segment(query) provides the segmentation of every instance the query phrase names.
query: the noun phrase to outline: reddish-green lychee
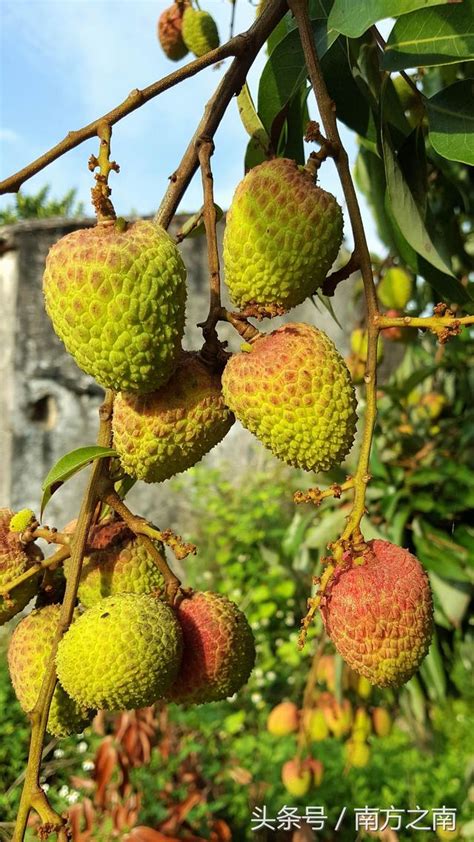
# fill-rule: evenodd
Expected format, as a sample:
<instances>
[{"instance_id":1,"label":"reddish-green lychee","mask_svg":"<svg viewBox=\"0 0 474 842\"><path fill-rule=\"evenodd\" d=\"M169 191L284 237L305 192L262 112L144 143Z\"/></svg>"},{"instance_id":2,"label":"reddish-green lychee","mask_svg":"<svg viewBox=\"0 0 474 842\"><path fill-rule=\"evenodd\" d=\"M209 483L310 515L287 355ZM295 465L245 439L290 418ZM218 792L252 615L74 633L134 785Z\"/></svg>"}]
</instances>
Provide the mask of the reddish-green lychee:
<instances>
[{"instance_id":1,"label":"reddish-green lychee","mask_svg":"<svg viewBox=\"0 0 474 842\"><path fill-rule=\"evenodd\" d=\"M185 11L183 16L182 31L182 37L187 48L197 57L199 57L219 46L220 41L216 23L212 16L207 12L203 10L198 10L188 7Z\"/></svg>"},{"instance_id":2,"label":"reddish-green lychee","mask_svg":"<svg viewBox=\"0 0 474 842\"><path fill-rule=\"evenodd\" d=\"M310 471L324 471L340 464L352 446L356 424L356 400L348 369L331 340L321 331L309 325L290 323L269 334L260 336L252 343L244 346L241 353L233 356L227 364L222 377L224 399L240 421L276 456L289 464Z\"/></svg>"},{"instance_id":3,"label":"reddish-green lychee","mask_svg":"<svg viewBox=\"0 0 474 842\"><path fill-rule=\"evenodd\" d=\"M293 702L285 701L274 707L270 713L267 720L267 730L272 734L276 736L285 736L298 730L299 720L298 708Z\"/></svg>"},{"instance_id":4,"label":"reddish-green lychee","mask_svg":"<svg viewBox=\"0 0 474 842\"><path fill-rule=\"evenodd\" d=\"M78 591L79 599L84 606L89 607L109 596L124 593L152 593L163 588L163 578L142 537L134 535L124 522L111 520L99 523L90 530ZM70 558L64 564L66 576L70 573ZM157 549L164 554L164 547L157 543Z\"/></svg>"},{"instance_id":5,"label":"reddish-green lychee","mask_svg":"<svg viewBox=\"0 0 474 842\"><path fill-rule=\"evenodd\" d=\"M113 419L114 446L118 453L123 467L127 474L147 482L160 482L193 466L225 436L233 423L234 417L223 401L220 374L210 369L197 354L187 352L182 355L175 371L168 382L157 391L143 396L122 393L116 397Z\"/></svg>"},{"instance_id":6,"label":"reddish-green lychee","mask_svg":"<svg viewBox=\"0 0 474 842\"><path fill-rule=\"evenodd\" d=\"M8 508L0 508L0 587L6 586L28 571L35 564L43 559L43 552L32 542L25 545L21 542L20 532L10 530L10 523L16 514ZM33 597L37 591L39 579L39 574L34 574L13 588L6 594L0 596L0 625L4 624L24 608Z\"/></svg>"},{"instance_id":7,"label":"reddish-green lychee","mask_svg":"<svg viewBox=\"0 0 474 842\"><path fill-rule=\"evenodd\" d=\"M329 730L325 715L323 710L318 708L306 710L303 717L305 731L309 739L312 741L318 742L326 739L329 735Z\"/></svg>"},{"instance_id":8,"label":"reddish-green lychee","mask_svg":"<svg viewBox=\"0 0 474 842\"><path fill-rule=\"evenodd\" d=\"M177 676L182 654L182 638L181 629L172 610L163 602L148 594L123 593L105 598L84 612L72 625L59 643L56 659L58 679L65 690L78 704L112 710L131 709L148 706L164 695Z\"/></svg>"},{"instance_id":9,"label":"reddish-green lychee","mask_svg":"<svg viewBox=\"0 0 474 842\"><path fill-rule=\"evenodd\" d=\"M429 580L418 559L406 550L384 540L367 541L366 549L356 555L346 554L345 559L328 584L321 602L321 610L326 630L341 655L355 671L365 676L373 684L379 686L400 686L409 680L418 669L429 649L433 626L433 607Z\"/></svg>"},{"instance_id":10,"label":"reddish-green lychee","mask_svg":"<svg viewBox=\"0 0 474 842\"><path fill-rule=\"evenodd\" d=\"M235 604L222 595L209 592L197 592L184 598L175 609L183 634L183 657L179 673L167 696L168 701L187 704L200 704L224 699L238 691L247 681L255 662L255 644L251 629L244 615Z\"/></svg>"},{"instance_id":11,"label":"reddish-green lychee","mask_svg":"<svg viewBox=\"0 0 474 842\"><path fill-rule=\"evenodd\" d=\"M377 287L377 294L380 301L386 308L394 308L398 310L403 310L408 303L412 295L413 289L413 281L412 277L407 271L400 267L391 267L385 273Z\"/></svg>"},{"instance_id":12,"label":"reddish-green lychee","mask_svg":"<svg viewBox=\"0 0 474 842\"><path fill-rule=\"evenodd\" d=\"M388 710L381 707L375 707L372 712L372 718L374 730L377 736L384 737L390 735L392 728L392 719Z\"/></svg>"},{"instance_id":13,"label":"reddish-green lychee","mask_svg":"<svg viewBox=\"0 0 474 842\"><path fill-rule=\"evenodd\" d=\"M105 388L146 393L158 388L171 376L179 357L184 326L186 291L186 270L176 245L164 229L149 220L128 224L118 220L111 224L100 224L93 228L75 231L60 239L49 251L43 281L46 308L57 334L79 366Z\"/></svg>"},{"instance_id":14,"label":"reddish-green lychee","mask_svg":"<svg viewBox=\"0 0 474 842\"><path fill-rule=\"evenodd\" d=\"M338 253L342 240L343 221L341 209L334 196L315 185L313 176L291 159L279 158L261 164L253 168L238 185L227 217L224 238L224 256L225 278L232 300L245 314L258 317L273 316L287 311L301 303L321 286Z\"/></svg>"},{"instance_id":15,"label":"reddish-green lychee","mask_svg":"<svg viewBox=\"0 0 474 842\"><path fill-rule=\"evenodd\" d=\"M180 0L179 2L175 2L163 11L158 20L157 29L157 37L164 52L168 58L174 61L178 61L188 54L189 51L182 37L182 24L184 11L190 4L185 0Z\"/></svg>"},{"instance_id":16,"label":"reddish-green lychee","mask_svg":"<svg viewBox=\"0 0 474 842\"><path fill-rule=\"evenodd\" d=\"M40 691L59 621L61 607L57 605L49 605L33 611L18 624L11 638L8 651L8 662L10 674L15 693L23 710L28 713L34 708ZM86 706L76 702L68 696L61 686L57 684L53 695L48 720L47 730L56 737L63 737L73 733L80 733L90 721L93 712ZM79 612L75 611L75 619Z\"/></svg>"},{"instance_id":17,"label":"reddish-green lychee","mask_svg":"<svg viewBox=\"0 0 474 842\"><path fill-rule=\"evenodd\" d=\"M307 760L301 761L295 758L283 764L281 772L282 781L285 787L290 794L295 797L303 797L309 791L312 781L312 772L310 762Z\"/></svg>"}]
</instances>

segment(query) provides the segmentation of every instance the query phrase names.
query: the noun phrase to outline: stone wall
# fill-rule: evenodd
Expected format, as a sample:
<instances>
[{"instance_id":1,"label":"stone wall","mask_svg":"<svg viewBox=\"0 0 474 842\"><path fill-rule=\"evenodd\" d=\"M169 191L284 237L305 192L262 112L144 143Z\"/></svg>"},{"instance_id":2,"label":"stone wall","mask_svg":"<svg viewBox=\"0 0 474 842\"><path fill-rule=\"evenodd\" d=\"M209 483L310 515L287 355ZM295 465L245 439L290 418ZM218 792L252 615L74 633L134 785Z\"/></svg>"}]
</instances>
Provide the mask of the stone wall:
<instances>
[{"instance_id":1,"label":"stone wall","mask_svg":"<svg viewBox=\"0 0 474 842\"><path fill-rule=\"evenodd\" d=\"M20 222L0 229L0 299L2 304L0 326L0 449L2 457L0 475L0 505L16 508L29 507L38 513L42 480L55 462L69 450L95 442L97 430L97 410L103 395L102 389L88 376L79 370L54 333L43 306L41 284L45 259L50 246L61 237L74 230L92 225L93 219L53 219ZM189 292L185 348L199 348L202 334L195 324L205 318L208 305L207 253L205 238L186 240L180 247L188 270ZM296 309L284 319L272 319L272 328L287 320L315 323L329 334L343 353L347 351L347 326L354 323L352 299L343 284L334 298L334 307L345 329L343 333L322 307L318 312L310 301ZM226 439L205 458L211 465L221 460L232 461L233 476L252 464L265 465L266 453L249 433L236 424ZM158 486L138 485L129 497L133 508L158 523L184 530L177 509L165 483ZM83 472L68 483L52 498L47 511L47 523L61 526L77 514L86 477ZM222 339L228 339L231 350L239 349L239 337L227 323L218 329ZM171 232L178 230L185 219L177 217ZM224 226L222 222L218 227L221 239Z\"/></svg>"}]
</instances>

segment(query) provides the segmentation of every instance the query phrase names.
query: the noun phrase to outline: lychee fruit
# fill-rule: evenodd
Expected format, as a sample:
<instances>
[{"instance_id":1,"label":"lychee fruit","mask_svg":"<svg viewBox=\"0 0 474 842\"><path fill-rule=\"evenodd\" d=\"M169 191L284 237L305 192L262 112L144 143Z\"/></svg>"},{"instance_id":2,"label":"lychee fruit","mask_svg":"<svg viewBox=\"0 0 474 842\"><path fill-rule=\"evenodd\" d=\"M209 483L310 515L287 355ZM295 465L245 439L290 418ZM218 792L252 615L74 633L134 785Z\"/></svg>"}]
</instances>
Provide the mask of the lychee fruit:
<instances>
[{"instance_id":1,"label":"lychee fruit","mask_svg":"<svg viewBox=\"0 0 474 842\"><path fill-rule=\"evenodd\" d=\"M365 742L371 733L372 725L370 716L364 708L361 707L356 710L352 727L352 740L360 742Z\"/></svg>"},{"instance_id":2,"label":"lychee fruit","mask_svg":"<svg viewBox=\"0 0 474 842\"><path fill-rule=\"evenodd\" d=\"M161 590L164 584L162 575L147 549L143 538L134 534L122 521L109 520L97 524L90 531L82 567L78 593L78 597L84 606L89 607L109 596L125 593L150 593ZM69 576L70 558L64 562L65 576ZM158 543L156 548L164 554L164 547Z\"/></svg>"},{"instance_id":3,"label":"lychee fruit","mask_svg":"<svg viewBox=\"0 0 474 842\"><path fill-rule=\"evenodd\" d=\"M196 353L185 352L181 357L176 370L168 382L157 391L143 396L122 393L116 397L113 419L114 444L124 469L129 475L147 482L160 482L193 466L225 436L233 423L234 417L223 401L220 374L210 370Z\"/></svg>"},{"instance_id":4,"label":"lychee fruit","mask_svg":"<svg viewBox=\"0 0 474 842\"><path fill-rule=\"evenodd\" d=\"M13 632L8 649L8 662L10 674L15 693L23 710L27 713L32 711L37 701L59 622L61 605L49 605L33 611L20 622ZM53 695L48 719L47 730L56 737L64 737L73 733L80 733L89 723L93 712L85 705L79 704L71 699L60 685L56 685ZM76 610L74 617L79 616Z\"/></svg>"},{"instance_id":5,"label":"lychee fruit","mask_svg":"<svg viewBox=\"0 0 474 842\"><path fill-rule=\"evenodd\" d=\"M298 708L293 702L287 701L279 704L270 712L267 721L267 729L272 735L279 736L285 736L298 730L299 720Z\"/></svg>"},{"instance_id":6,"label":"lychee fruit","mask_svg":"<svg viewBox=\"0 0 474 842\"><path fill-rule=\"evenodd\" d=\"M235 604L220 594L208 592L196 592L185 598L174 608L183 633L183 657L178 676L167 694L167 701L186 704L200 704L224 699L238 691L247 681L254 665L255 657L255 646L253 634L245 616Z\"/></svg>"},{"instance_id":7,"label":"lychee fruit","mask_svg":"<svg viewBox=\"0 0 474 842\"><path fill-rule=\"evenodd\" d=\"M428 651L433 630L433 607L429 580L418 559L409 552L387 541L377 539L367 542L365 549L357 554L347 554L327 586L321 602L321 610L326 630L339 652L353 670L363 675L375 686L401 686L414 675Z\"/></svg>"},{"instance_id":8,"label":"lychee fruit","mask_svg":"<svg viewBox=\"0 0 474 842\"><path fill-rule=\"evenodd\" d=\"M311 767L308 761L300 761L295 758L284 763L281 772L282 781L287 791L294 797L303 797L309 791L312 781Z\"/></svg>"},{"instance_id":9,"label":"lychee fruit","mask_svg":"<svg viewBox=\"0 0 474 842\"><path fill-rule=\"evenodd\" d=\"M281 314L301 303L321 286L338 253L342 240L343 221L341 208L331 194L316 186L312 175L291 159L279 158L261 164L251 169L237 187L227 216L224 237L224 253L225 280L234 304L246 314L260 318Z\"/></svg>"},{"instance_id":10,"label":"lychee fruit","mask_svg":"<svg viewBox=\"0 0 474 842\"><path fill-rule=\"evenodd\" d=\"M188 54L189 50L184 41L182 35L182 24L184 11L190 4L185 0L179 0L163 11L158 20L157 29L157 37L164 52L169 59L174 61L178 61Z\"/></svg>"},{"instance_id":11,"label":"lychee fruit","mask_svg":"<svg viewBox=\"0 0 474 842\"><path fill-rule=\"evenodd\" d=\"M196 10L191 7L187 7L183 15L182 32L182 36L187 49L193 53L197 58L218 47L220 42L218 31L214 18L207 12L202 10Z\"/></svg>"},{"instance_id":12,"label":"lychee fruit","mask_svg":"<svg viewBox=\"0 0 474 842\"><path fill-rule=\"evenodd\" d=\"M324 774L324 766L321 760L314 758L310 758L309 761L310 768L313 776L313 782L316 787L320 786L322 782Z\"/></svg>"},{"instance_id":13,"label":"lychee fruit","mask_svg":"<svg viewBox=\"0 0 474 842\"><path fill-rule=\"evenodd\" d=\"M224 399L240 421L276 456L289 464L310 471L323 471L340 464L352 446L356 424L356 400L348 369L331 340L321 331L309 325L289 323L269 334L260 336L251 344L246 344L240 353L232 357L227 364L222 377Z\"/></svg>"},{"instance_id":14,"label":"lychee fruit","mask_svg":"<svg viewBox=\"0 0 474 842\"><path fill-rule=\"evenodd\" d=\"M377 294L380 301L384 307L391 308L398 310L404 310L412 296L413 286L413 280L411 275L405 270L399 267L391 267L385 273L377 287Z\"/></svg>"},{"instance_id":15,"label":"lychee fruit","mask_svg":"<svg viewBox=\"0 0 474 842\"><path fill-rule=\"evenodd\" d=\"M351 728L353 716L352 715L352 707L351 703L348 699L344 699L339 703L333 698L331 703L322 705L322 709L329 729L336 738L340 738L349 732Z\"/></svg>"},{"instance_id":16,"label":"lychee fruit","mask_svg":"<svg viewBox=\"0 0 474 842\"><path fill-rule=\"evenodd\" d=\"M134 709L147 706L164 696L176 677L182 656L182 635L180 626L171 608L151 595L127 593L108 597L92 606L74 622L59 643L56 661L59 681L68 694L81 705L110 710Z\"/></svg>"},{"instance_id":17,"label":"lychee fruit","mask_svg":"<svg viewBox=\"0 0 474 842\"><path fill-rule=\"evenodd\" d=\"M370 758L370 749L366 742L350 740L345 743L345 754L348 765L355 768L363 768L368 765Z\"/></svg>"},{"instance_id":18,"label":"lychee fruit","mask_svg":"<svg viewBox=\"0 0 474 842\"><path fill-rule=\"evenodd\" d=\"M10 522L15 516L14 512L7 508L0 508L0 586L6 586L43 559L43 552L32 541L25 545L20 541L21 533L10 530ZM24 608L37 592L39 578L39 574L31 576L11 590L7 595L0 595L0 625L4 624Z\"/></svg>"},{"instance_id":19,"label":"lychee fruit","mask_svg":"<svg viewBox=\"0 0 474 842\"><path fill-rule=\"evenodd\" d=\"M315 709L305 711L303 718L305 731L308 737L311 741L318 742L327 739L329 735L329 730L324 713L322 709L317 708Z\"/></svg>"},{"instance_id":20,"label":"lychee fruit","mask_svg":"<svg viewBox=\"0 0 474 842\"><path fill-rule=\"evenodd\" d=\"M105 388L143 393L157 389L169 378L178 360L184 328L186 289L186 271L177 247L164 229L152 222L143 220L123 226L117 222L71 232L53 245L47 257L43 283L46 308L57 334L82 370L91 375Z\"/></svg>"},{"instance_id":21,"label":"lychee fruit","mask_svg":"<svg viewBox=\"0 0 474 842\"><path fill-rule=\"evenodd\" d=\"M388 736L391 732L392 728L392 720L389 711L382 707L375 707L372 712L372 721L374 730L377 736L382 737Z\"/></svg>"},{"instance_id":22,"label":"lychee fruit","mask_svg":"<svg viewBox=\"0 0 474 842\"><path fill-rule=\"evenodd\" d=\"M360 328L356 328L351 332L350 339L351 348L357 358L365 362L367 360L368 352L368 332ZM383 345L381 340L378 336L377 347L377 362L381 361L383 357Z\"/></svg>"}]
</instances>

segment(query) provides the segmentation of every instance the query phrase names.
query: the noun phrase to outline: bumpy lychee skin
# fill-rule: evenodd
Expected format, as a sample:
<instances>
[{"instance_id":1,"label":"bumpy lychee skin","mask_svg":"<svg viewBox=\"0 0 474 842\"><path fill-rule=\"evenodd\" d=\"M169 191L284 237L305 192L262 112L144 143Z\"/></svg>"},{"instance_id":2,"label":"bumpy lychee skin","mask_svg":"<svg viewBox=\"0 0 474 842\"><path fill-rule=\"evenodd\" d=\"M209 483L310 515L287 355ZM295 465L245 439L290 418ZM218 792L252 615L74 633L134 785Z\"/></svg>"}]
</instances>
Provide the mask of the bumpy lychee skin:
<instances>
[{"instance_id":1,"label":"bumpy lychee skin","mask_svg":"<svg viewBox=\"0 0 474 842\"><path fill-rule=\"evenodd\" d=\"M42 560L43 554L40 549L33 542L23 546L20 540L20 533L10 531L10 522L15 513L8 508L0 508L0 586L5 586L24 573L34 564ZM33 575L15 588L6 596L0 595L0 626L8 621L25 607L35 594L38 586L39 575Z\"/></svg>"},{"instance_id":2,"label":"bumpy lychee skin","mask_svg":"<svg viewBox=\"0 0 474 842\"><path fill-rule=\"evenodd\" d=\"M182 30L182 37L187 48L197 57L199 57L218 47L220 42L219 36L216 24L213 18L208 12L194 9L190 7L185 10L183 17Z\"/></svg>"},{"instance_id":3,"label":"bumpy lychee skin","mask_svg":"<svg viewBox=\"0 0 474 842\"><path fill-rule=\"evenodd\" d=\"M124 226L119 221L73 232L60 239L51 249L47 258L43 282L46 308L56 332L81 369L90 374L106 389L152 392L169 378L177 362L184 328L186 289L186 269L176 246L164 229L149 221L138 221Z\"/></svg>"},{"instance_id":4,"label":"bumpy lychee skin","mask_svg":"<svg viewBox=\"0 0 474 842\"><path fill-rule=\"evenodd\" d=\"M343 221L341 209L333 195L315 186L313 177L290 159L279 158L261 164L253 168L238 185L227 217L224 238L224 255L225 279L233 302L246 314L258 317L273 316L287 311L301 303L321 286L338 253L342 240Z\"/></svg>"},{"instance_id":5,"label":"bumpy lychee skin","mask_svg":"<svg viewBox=\"0 0 474 842\"><path fill-rule=\"evenodd\" d=\"M235 419L223 400L220 374L211 371L195 353L184 353L173 376L161 389L148 395L140 396L124 393L116 397L113 420L114 446L118 453L124 470L133 477L148 482L160 482L193 466L225 436Z\"/></svg>"},{"instance_id":6,"label":"bumpy lychee skin","mask_svg":"<svg viewBox=\"0 0 474 842\"><path fill-rule=\"evenodd\" d=\"M49 605L33 611L18 624L11 638L8 651L8 662L10 674L15 693L23 710L28 713L34 708L40 691L54 638L58 625L61 606L57 605ZM78 704L69 697L61 686L57 685L53 695L48 720L47 730L56 737L64 737L73 733L80 733L90 722L93 711L82 705ZM78 612L74 615L77 619Z\"/></svg>"},{"instance_id":7,"label":"bumpy lychee skin","mask_svg":"<svg viewBox=\"0 0 474 842\"><path fill-rule=\"evenodd\" d=\"M133 534L122 521L107 521L94 527L90 532L82 568L78 594L81 603L86 607L90 607L106 597L122 593L151 593L163 588L163 578L153 558L146 548L143 538ZM69 574L70 558L64 564L66 576ZM164 553L164 547L158 543L157 548Z\"/></svg>"},{"instance_id":8,"label":"bumpy lychee skin","mask_svg":"<svg viewBox=\"0 0 474 842\"><path fill-rule=\"evenodd\" d=\"M289 464L311 471L327 470L333 466L340 464L352 446L356 423L356 400L348 369L331 340L321 331L307 325L290 323L244 347L243 351L229 360L222 377L224 399L240 421L276 456Z\"/></svg>"},{"instance_id":9,"label":"bumpy lychee skin","mask_svg":"<svg viewBox=\"0 0 474 842\"><path fill-rule=\"evenodd\" d=\"M247 682L255 661L255 645L253 635L245 616L235 604L222 595L209 592L197 592L184 599L175 610L183 632L183 658L177 679L167 694L167 701L188 704L198 704L222 700L238 691Z\"/></svg>"},{"instance_id":10,"label":"bumpy lychee skin","mask_svg":"<svg viewBox=\"0 0 474 842\"><path fill-rule=\"evenodd\" d=\"M91 607L70 627L59 644L56 661L59 681L68 694L81 705L112 710L132 709L147 706L163 696L176 677L182 656L182 635L180 627L171 609L149 594L120 594L108 597Z\"/></svg>"},{"instance_id":11,"label":"bumpy lychee skin","mask_svg":"<svg viewBox=\"0 0 474 842\"><path fill-rule=\"evenodd\" d=\"M417 558L407 551L387 541L375 540L367 542L367 551L355 558L348 557L327 588L321 604L321 611L327 632L341 655L355 671L365 676L373 684L381 687L402 685L415 674L428 651L433 630L433 604L428 577Z\"/></svg>"},{"instance_id":12,"label":"bumpy lychee skin","mask_svg":"<svg viewBox=\"0 0 474 842\"><path fill-rule=\"evenodd\" d=\"M188 54L189 51L183 40L182 33L182 22L184 10L190 4L186 2L177 3L175 2L163 11L158 20L157 29L157 36L163 51L170 60L178 61Z\"/></svg>"}]
</instances>

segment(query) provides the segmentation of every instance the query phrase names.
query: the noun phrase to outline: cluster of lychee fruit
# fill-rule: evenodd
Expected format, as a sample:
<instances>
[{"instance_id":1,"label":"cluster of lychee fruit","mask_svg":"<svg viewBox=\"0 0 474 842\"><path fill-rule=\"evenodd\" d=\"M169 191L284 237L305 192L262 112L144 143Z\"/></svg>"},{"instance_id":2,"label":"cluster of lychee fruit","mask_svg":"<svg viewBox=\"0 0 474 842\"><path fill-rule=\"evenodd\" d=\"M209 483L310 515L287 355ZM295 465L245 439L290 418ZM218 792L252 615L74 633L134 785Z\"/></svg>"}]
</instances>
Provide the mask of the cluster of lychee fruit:
<instances>
[{"instance_id":1,"label":"cluster of lychee fruit","mask_svg":"<svg viewBox=\"0 0 474 842\"><path fill-rule=\"evenodd\" d=\"M210 13L199 8L194 8L190 0L177 0L173 4L165 9L159 17L157 27L157 36L160 44L166 56L173 61L179 61L190 52L199 57L218 47L220 42L218 31L215 21Z\"/></svg>"},{"instance_id":2,"label":"cluster of lychee fruit","mask_svg":"<svg viewBox=\"0 0 474 842\"><path fill-rule=\"evenodd\" d=\"M223 699L239 690L248 679L255 660L254 637L245 617L235 604L222 595L209 592L182 592L172 607L163 600L163 579L141 537L133 534L123 522L109 519L94 526L90 532L78 590L79 605L75 609L72 623L59 643L56 659L58 681L49 713L48 732L60 737L82 730L97 709L120 710L145 707L160 699L181 704L200 704ZM8 662L13 686L22 708L29 714L35 706L60 619L61 605L53 603L34 608L15 628L8 648ZM10 530L12 512L1 509L0 569L9 582L26 571L38 556L32 551L33 543L28 544L28 553L22 544L21 534ZM23 608L38 586L37 577L26 592L19 587L12 592L10 602L2 606L2 619L7 620ZM70 566L66 562L64 570L66 578L70 575ZM73 524L67 531L74 537Z\"/></svg>"},{"instance_id":3,"label":"cluster of lychee fruit","mask_svg":"<svg viewBox=\"0 0 474 842\"><path fill-rule=\"evenodd\" d=\"M275 737L283 737L300 734L306 749L284 763L281 770L282 781L289 793L296 797L303 797L312 786L319 786L323 780L324 766L320 758L314 756L317 745L329 739L344 739L344 751L347 769L366 767L370 758L370 740L373 736L384 737L390 734L392 727L392 718L387 708L380 705L368 705L369 698L373 691L372 685L363 677L344 666L340 686L345 695L339 702L336 696L335 658L331 655L322 655L316 665L317 686L309 705L300 710L294 702L287 700L281 702L272 709L267 720L267 730ZM354 703L346 695L354 696Z\"/></svg>"}]
</instances>

